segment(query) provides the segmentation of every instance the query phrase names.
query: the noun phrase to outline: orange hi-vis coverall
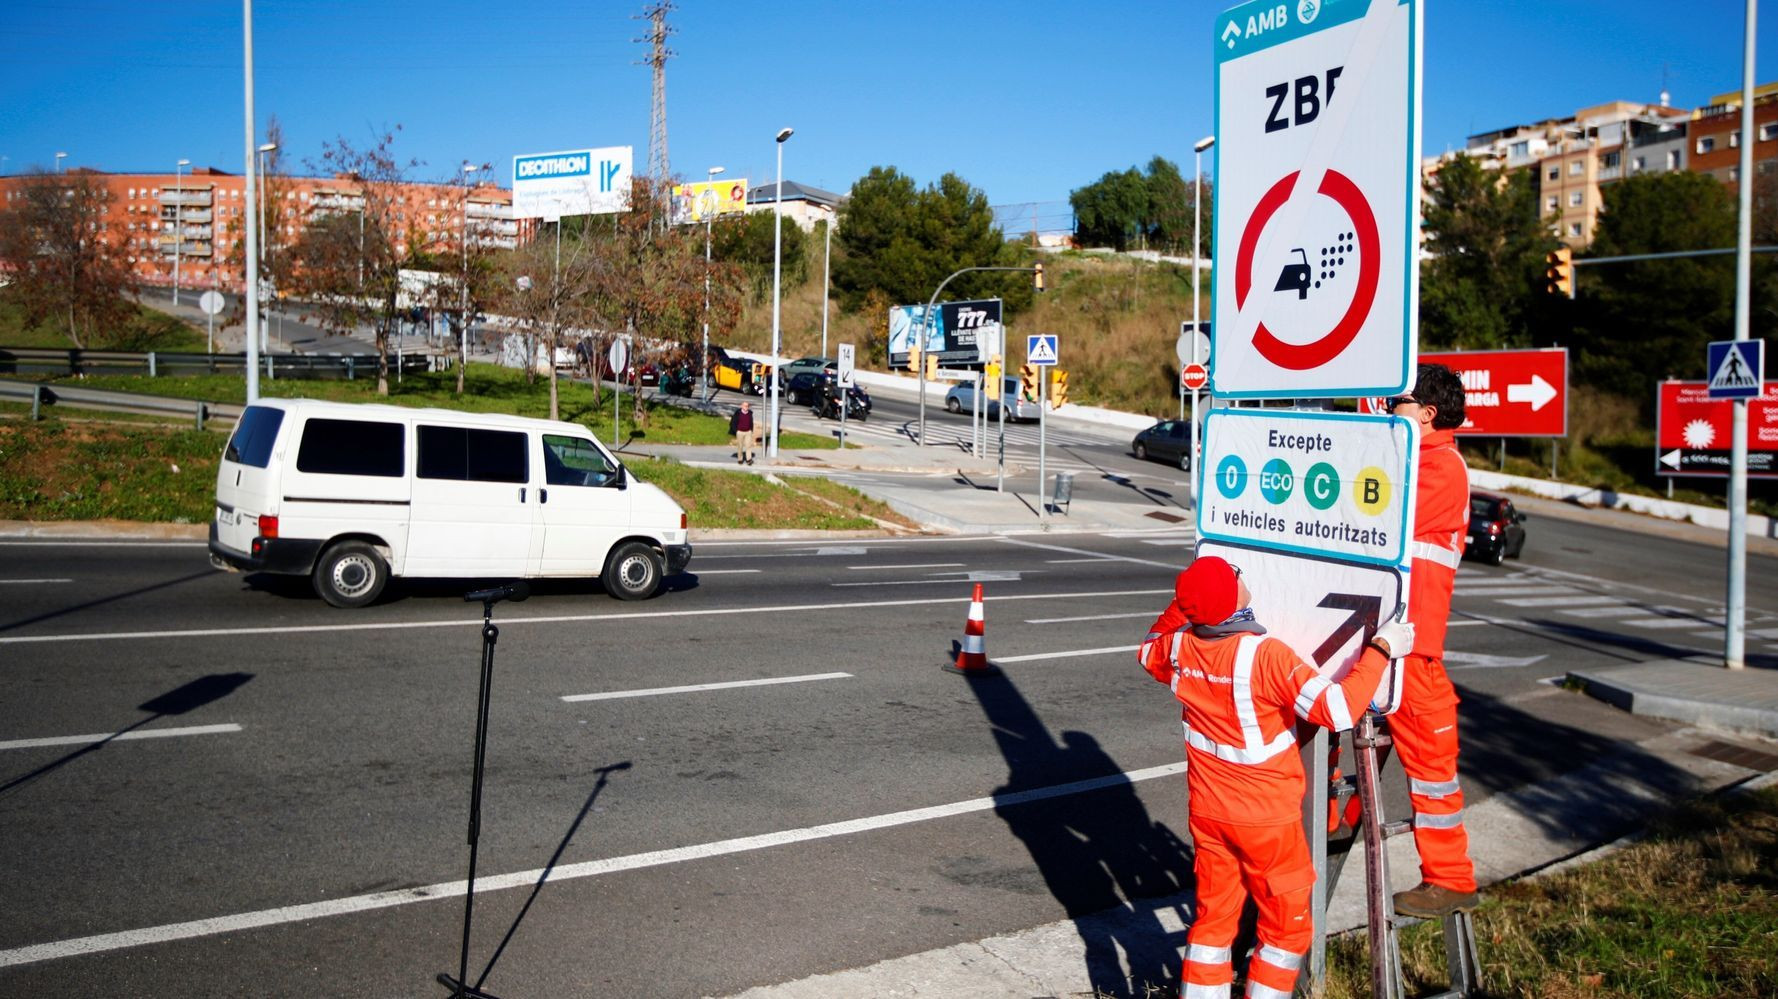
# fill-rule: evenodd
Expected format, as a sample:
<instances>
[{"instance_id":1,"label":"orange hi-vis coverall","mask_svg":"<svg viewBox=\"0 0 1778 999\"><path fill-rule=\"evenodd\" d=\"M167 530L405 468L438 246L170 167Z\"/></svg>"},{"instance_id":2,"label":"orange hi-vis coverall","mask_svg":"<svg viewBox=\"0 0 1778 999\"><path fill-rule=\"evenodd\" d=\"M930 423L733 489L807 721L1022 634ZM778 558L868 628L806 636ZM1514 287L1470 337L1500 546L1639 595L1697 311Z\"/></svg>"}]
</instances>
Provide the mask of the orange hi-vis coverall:
<instances>
[{"instance_id":1,"label":"orange hi-vis coverall","mask_svg":"<svg viewBox=\"0 0 1778 999\"><path fill-rule=\"evenodd\" d=\"M1182 999L1228 999L1233 978L1232 949L1244 900L1251 894L1258 906L1258 947L1248 965L1248 999L1289 999L1312 939L1311 891L1316 877L1299 812L1306 788L1294 726L1296 716L1337 731L1350 728L1374 694L1389 660L1376 647L1368 647L1343 682L1330 683L1282 641L1252 633L1205 638L1186 628L1170 631L1181 619L1172 605L1151 630L1137 655L1150 676L1169 685L1183 706L1189 801L1189 827L1194 841L1197 906L1182 970Z\"/></svg>"},{"instance_id":2,"label":"orange hi-vis coverall","mask_svg":"<svg viewBox=\"0 0 1778 999\"><path fill-rule=\"evenodd\" d=\"M1422 436L1413 538L1409 619L1416 627L1413 653L1404 658L1402 705L1389 721L1390 734L1409 780L1414 834L1423 880L1461 893L1477 890L1463 819L1464 798L1457 777L1459 698L1443 667L1444 645L1456 572L1463 552L1469 517L1468 470L1455 444L1453 430L1434 430Z\"/></svg>"}]
</instances>

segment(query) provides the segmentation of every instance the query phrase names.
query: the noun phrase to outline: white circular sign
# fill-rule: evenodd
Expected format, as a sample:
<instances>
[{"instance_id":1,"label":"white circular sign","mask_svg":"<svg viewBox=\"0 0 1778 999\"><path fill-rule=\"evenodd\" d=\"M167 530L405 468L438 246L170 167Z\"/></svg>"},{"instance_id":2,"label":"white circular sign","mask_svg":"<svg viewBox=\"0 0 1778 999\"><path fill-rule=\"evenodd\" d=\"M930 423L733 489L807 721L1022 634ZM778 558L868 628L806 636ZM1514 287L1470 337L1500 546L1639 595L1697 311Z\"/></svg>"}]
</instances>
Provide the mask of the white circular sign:
<instances>
[{"instance_id":1,"label":"white circular sign","mask_svg":"<svg viewBox=\"0 0 1778 999\"><path fill-rule=\"evenodd\" d=\"M205 291L200 297L199 302L200 307L206 314L214 316L221 313L225 306L225 298L215 290Z\"/></svg>"},{"instance_id":2,"label":"white circular sign","mask_svg":"<svg viewBox=\"0 0 1778 999\"><path fill-rule=\"evenodd\" d=\"M626 341L619 339L612 342L608 351L608 360L610 367L614 374L621 374L627 369L628 355L628 345Z\"/></svg>"}]
</instances>

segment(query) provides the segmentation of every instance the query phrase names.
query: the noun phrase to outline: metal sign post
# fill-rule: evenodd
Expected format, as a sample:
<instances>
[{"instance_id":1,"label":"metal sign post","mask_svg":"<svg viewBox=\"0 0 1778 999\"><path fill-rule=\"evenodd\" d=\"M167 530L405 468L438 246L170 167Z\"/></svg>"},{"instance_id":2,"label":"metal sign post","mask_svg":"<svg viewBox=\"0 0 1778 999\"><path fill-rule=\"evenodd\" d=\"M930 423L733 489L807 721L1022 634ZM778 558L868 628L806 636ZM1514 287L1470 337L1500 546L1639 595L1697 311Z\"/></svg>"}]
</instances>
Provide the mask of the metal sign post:
<instances>
[{"instance_id":1,"label":"metal sign post","mask_svg":"<svg viewBox=\"0 0 1778 999\"><path fill-rule=\"evenodd\" d=\"M1048 385L1050 370L1056 366L1059 360L1059 336L1055 334L1027 335L1027 364L1039 370L1039 473L1038 492L1040 521L1047 517L1047 503L1045 499L1047 416Z\"/></svg>"},{"instance_id":2,"label":"metal sign post","mask_svg":"<svg viewBox=\"0 0 1778 999\"><path fill-rule=\"evenodd\" d=\"M848 394L855 381L855 349L853 344L846 343L837 345L837 378L840 397L840 423L839 440L841 450L845 447L846 418L848 406Z\"/></svg>"},{"instance_id":3,"label":"metal sign post","mask_svg":"<svg viewBox=\"0 0 1778 999\"><path fill-rule=\"evenodd\" d=\"M613 399L613 410L614 428L612 440L614 448L620 444L619 402L621 395L623 371L627 368L628 358L628 343L621 337L613 340L608 350L608 362L612 371L614 384Z\"/></svg>"}]
</instances>

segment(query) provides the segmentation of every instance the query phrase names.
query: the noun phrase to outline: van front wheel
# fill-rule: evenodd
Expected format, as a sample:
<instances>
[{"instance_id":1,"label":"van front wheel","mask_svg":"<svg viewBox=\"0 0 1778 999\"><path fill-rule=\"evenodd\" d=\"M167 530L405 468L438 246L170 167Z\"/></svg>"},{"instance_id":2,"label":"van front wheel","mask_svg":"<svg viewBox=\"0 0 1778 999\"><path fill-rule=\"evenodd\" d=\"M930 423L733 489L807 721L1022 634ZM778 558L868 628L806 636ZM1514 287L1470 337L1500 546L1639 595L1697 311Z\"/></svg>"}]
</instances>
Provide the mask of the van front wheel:
<instances>
[{"instance_id":1,"label":"van front wheel","mask_svg":"<svg viewBox=\"0 0 1778 999\"><path fill-rule=\"evenodd\" d=\"M620 546L610 555L602 577L606 589L614 597L621 600L642 600L654 595L665 573L660 556L650 547L639 542L631 542Z\"/></svg>"},{"instance_id":2,"label":"van front wheel","mask_svg":"<svg viewBox=\"0 0 1778 999\"><path fill-rule=\"evenodd\" d=\"M344 541L329 547L323 554L313 572L313 586L319 596L332 606L342 608L359 608L370 604L380 595L390 576L386 563L371 545L358 541Z\"/></svg>"}]
</instances>

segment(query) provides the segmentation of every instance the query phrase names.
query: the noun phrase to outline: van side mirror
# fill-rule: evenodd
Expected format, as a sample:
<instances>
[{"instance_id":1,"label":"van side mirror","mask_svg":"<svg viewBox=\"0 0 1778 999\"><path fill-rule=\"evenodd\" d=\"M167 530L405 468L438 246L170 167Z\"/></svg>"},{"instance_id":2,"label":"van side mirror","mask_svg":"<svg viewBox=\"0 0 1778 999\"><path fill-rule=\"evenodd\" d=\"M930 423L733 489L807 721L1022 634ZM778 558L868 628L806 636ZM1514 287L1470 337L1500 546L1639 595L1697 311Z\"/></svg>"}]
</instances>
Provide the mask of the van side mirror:
<instances>
[{"instance_id":1,"label":"van side mirror","mask_svg":"<svg viewBox=\"0 0 1778 999\"><path fill-rule=\"evenodd\" d=\"M622 490L627 489L628 485L627 476L627 467L619 464L614 477L614 484L617 489Z\"/></svg>"}]
</instances>

